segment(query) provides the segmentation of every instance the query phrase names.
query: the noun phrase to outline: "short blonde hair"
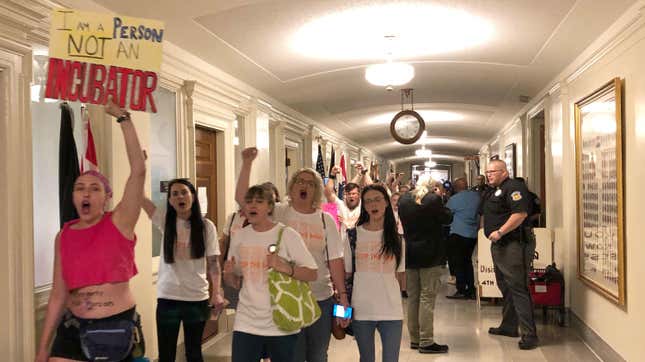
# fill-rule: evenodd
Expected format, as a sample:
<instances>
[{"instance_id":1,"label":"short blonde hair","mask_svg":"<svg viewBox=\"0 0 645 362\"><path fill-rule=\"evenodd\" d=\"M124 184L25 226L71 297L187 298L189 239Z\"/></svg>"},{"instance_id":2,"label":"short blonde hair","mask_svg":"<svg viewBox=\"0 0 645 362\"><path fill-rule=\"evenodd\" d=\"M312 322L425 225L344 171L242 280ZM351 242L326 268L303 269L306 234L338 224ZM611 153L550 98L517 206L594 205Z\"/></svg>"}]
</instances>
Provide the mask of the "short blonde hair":
<instances>
[{"instance_id":1,"label":"short blonde hair","mask_svg":"<svg viewBox=\"0 0 645 362\"><path fill-rule=\"evenodd\" d=\"M310 168L301 168L292 175L288 183L287 188L287 193L290 195L292 189L297 179L302 173L306 173L311 175L314 179L314 183L313 208L317 209L321 207L322 198L323 194L323 182L321 176L314 170ZM289 196L288 200L289 204L291 204L291 199Z\"/></svg>"},{"instance_id":2,"label":"short blonde hair","mask_svg":"<svg viewBox=\"0 0 645 362\"><path fill-rule=\"evenodd\" d=\"M416 203L420 205L422 200L429 192L433 192L435 187L439 187L443 191L443 185L439 182L434 180L428 175L424 175L419 178L416 184L413 194L415 198Z\"/></svg>"}]
</instances>

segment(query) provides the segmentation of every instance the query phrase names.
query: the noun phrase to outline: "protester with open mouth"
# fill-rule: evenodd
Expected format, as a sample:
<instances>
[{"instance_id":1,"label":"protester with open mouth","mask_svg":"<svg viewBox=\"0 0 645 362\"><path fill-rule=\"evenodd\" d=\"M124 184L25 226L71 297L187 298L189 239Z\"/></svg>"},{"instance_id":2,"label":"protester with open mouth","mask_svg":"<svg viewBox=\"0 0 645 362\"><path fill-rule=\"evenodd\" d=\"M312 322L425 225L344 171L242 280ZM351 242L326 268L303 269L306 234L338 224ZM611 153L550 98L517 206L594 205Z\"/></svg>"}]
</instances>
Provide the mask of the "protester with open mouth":
<instances>
[{"instance_id":1,"label":"protester with open mouth","mask_svg":"<svg viewBox=\"0 0 645 362\"><path fill-rule=\"evenodd\" d=\"M135 128L128 113L110 101L104 111L117 119L124 137L130 172L122 198L112 212L105 211L113 192L106 177L96 171L86 171L76 179L73 188L73 203L80 218L66 223L56 237L53 282L41 337L35 361L44 362L50 357L58 361L87 361L107 355L120 360L132 360L133 354L142 355L143 339L138 315L135 311L135 300L128 281L137 273L134 257L136 238L134 231L143 200L146 171L144 158ZM93 349L93 345L115 340L120 341L107 349ZM49 353L48 348L55 331L56 335ZM115 334L115 325L120 327Z\"/></svg>"},{"instance_id":2,"label":"protester with open mouth","mask_svg":"<svg viewBox=\"0 0 645 362\"><path fill-rule=\"evenodd\" d=\"M276 206L273 216L275 221L284 223L298 231L316 262L318 271L317 279L310 283L313 294L317 300L322 312L321 318L317 322L301 331L295 353L295 361L323 362L327 360L327 351L331 335L332 323L338 323L344 326L348 325L349 320L333 320L332 315L334 296L333 284L339 293L339 304L349 306L344 280L343 246L333 218L328 214L321 211L320 207L323 191L322 179L318 173L311 169L305 168L295 172L289 181L287 189L288 201ZM243 161L236 189L236 200L240 205L244 205L252 164L257 155L257 149L253 147L242 150L242 157Z\"/></svg>"},{"instance_id":3,"label":"protester with open mouth","mask_svg":"<svg viewBox=\"0 0 645 362\"><path fill-rule=\"evenodd\" d=\"M206 323L211 314L217 316L225 306L224 299L220 293L221 275L218 257L220 253L217 238L217 232L213 223L202 216L201 209L194 185L186 179L176 179L169 182L165 208L155 206L151 200L145 198L143 207L153 223L163 234L157 285L157 301L156 320L160 362L175 362L177 342L180 324L183 324L186 361L203 361L201 349L201 340ZM207 274L212 282L212 291L209 297L209 284Z\"/></svg>"},{"instance_id":4,"label":"protester with open mouth","mask_svg":"<svg viewBox=\"0 0 645 362\"><path fill-rule=\"evenodd\" d=\"M268 280L268 269L272 269L302 281L316 281L317 271L316 262L304 243L299 233L292 228L271 219L275 205L272 190L262 185L257 185L250 188L245 195L244 212L250 224L232 235L229 255L224 266L224 278L226 283L240 289L240 278L245 279L240 291L240 296L235 319L232 347L232 362L258 361L263 354L277 362L293 361L293 351L297 342L299 331L286 332L277 327L273 319ZM276 253L271 248L277 246L279 240L279 249Z\"/></svg>"},{"instance_id":5,"label":"protester with open mouth","mask_svg":"<svg viewBox=\"0 0 645 362\"><path fill-rule=\"evenodd\" d=\"M364 188L361 197L362 208L356 231L355 262L356 268L353 279L352 302L355 311L352 327L359 348L360 362L375 362L375 349L374 334L377 329L381 337L382 350L382 362L398 362L402 334L403 316L402 304L397 276L402 276L405 271L405 259L402 241L398 232L392 205L385 188L380 185L374 184ZM351 256L345 256L345 266L348 271L352 268Z\"/></svg>"}]
</instances>

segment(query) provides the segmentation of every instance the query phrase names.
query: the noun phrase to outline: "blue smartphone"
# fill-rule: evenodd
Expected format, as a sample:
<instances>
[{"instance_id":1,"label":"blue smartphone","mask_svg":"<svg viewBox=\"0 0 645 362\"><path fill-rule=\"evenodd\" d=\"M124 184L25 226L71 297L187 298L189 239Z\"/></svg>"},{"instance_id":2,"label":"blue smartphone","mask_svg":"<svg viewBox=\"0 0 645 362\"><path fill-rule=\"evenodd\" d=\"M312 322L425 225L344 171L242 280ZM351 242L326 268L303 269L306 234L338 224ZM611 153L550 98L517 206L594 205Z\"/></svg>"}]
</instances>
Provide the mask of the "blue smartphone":
<instances>
[{"instance_id":1,"label":"blue smartphone","mask_svg":"<svg viewBox=\"0 0 645 362\"><path fill-rule=\"evenodd\" d=\"M341 318L348 319L352 318L352 311L353 311L352 307L345 307L341 305L335 304L334 303L333 310L333 316L336 317Z\"/></svg>"}]
</instances>

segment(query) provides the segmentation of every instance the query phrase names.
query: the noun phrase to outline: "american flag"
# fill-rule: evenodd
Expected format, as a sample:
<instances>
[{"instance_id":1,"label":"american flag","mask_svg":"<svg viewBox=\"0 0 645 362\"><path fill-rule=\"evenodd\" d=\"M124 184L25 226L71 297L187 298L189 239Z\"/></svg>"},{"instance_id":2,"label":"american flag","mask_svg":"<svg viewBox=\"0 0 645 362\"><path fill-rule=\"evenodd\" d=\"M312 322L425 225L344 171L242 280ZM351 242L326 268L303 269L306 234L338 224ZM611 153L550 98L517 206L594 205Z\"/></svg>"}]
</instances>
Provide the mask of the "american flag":
<instances>
[{"instance_id":1,"label":"american flag","mask_svg":"<svg viewBox=\"0 0 645 362\"><path fill-rule=\"evenodd\" d=\"M318 144L318 153L316 165L316 171L320 174L321 178L325 179L325 171L323 159L322 154L322 149L320 144Z\"/></svg>"}]
</instances>

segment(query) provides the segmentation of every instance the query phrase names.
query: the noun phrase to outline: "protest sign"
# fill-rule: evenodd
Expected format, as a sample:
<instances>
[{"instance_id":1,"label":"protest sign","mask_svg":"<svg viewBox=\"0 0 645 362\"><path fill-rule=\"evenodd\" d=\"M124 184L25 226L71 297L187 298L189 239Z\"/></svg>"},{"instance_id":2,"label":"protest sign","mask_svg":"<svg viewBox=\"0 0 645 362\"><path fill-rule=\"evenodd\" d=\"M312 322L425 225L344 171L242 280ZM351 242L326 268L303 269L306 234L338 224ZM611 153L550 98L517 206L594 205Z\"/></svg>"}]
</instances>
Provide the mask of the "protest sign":
<instances>
[{"instance_id":1,"label":"protest sign","mask_svg":"<svg viewBox=\"0 0 645 362\"><path fill-rule=\"evenodd\" d=\"M105 104L110 97L121 107L139 111L157 112L152 93L158 85L157 72L160 71L164 33L164 23L154 20L80 11L69 9L53 10L50 32L49 63L45 97L50 98L96 104Z\"/></svg>"}]
</instances>

